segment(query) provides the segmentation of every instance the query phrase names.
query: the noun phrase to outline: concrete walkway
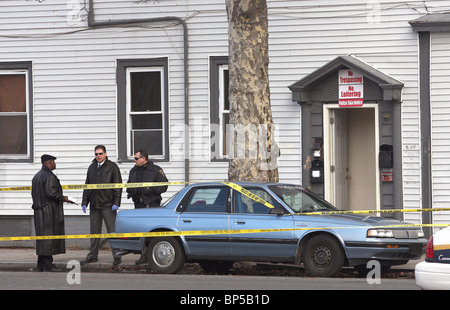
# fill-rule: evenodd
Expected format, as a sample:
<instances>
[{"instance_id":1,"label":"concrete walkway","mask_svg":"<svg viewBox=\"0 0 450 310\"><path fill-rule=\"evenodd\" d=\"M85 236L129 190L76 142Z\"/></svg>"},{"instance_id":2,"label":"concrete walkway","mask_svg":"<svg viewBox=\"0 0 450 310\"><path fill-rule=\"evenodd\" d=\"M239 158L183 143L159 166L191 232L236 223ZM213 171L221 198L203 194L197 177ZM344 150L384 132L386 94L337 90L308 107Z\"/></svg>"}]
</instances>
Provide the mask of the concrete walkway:
<instances>
[{"instance_id":1,"label":"concrete walkway","mask_svg":"<svg viewBox=\"0 0 450 310\"><path fill-rule=\"evenodd\" d=\"M0 248L0 271L36 271L37 256L34 248ZM100 249L98 260L99 261L82 266L82 270L90 271L103 272L110 271L113 266L113 257L111 251ZM89 250L85 249L66 249L66 254L53 255L54 263L58 267L64 270L67 266L68 262L74 260L79 262L85 259ZM119 267L135 266L135 261L139 259L140 255L132 254L127 254L122 257L122 262ZM69 270L74 267L69 266Z\"/></svg>"},{"instance_id":2,"label":"concrete walkway","mask_svg":"<svg viewBox=\"0 0 450 310\"><path fill-rule=\"evenodd\" d=\"M0 249L0 271L35 271L37 259L34 248L11 248L5 247ZM113 267L113 258L110 250L104 249L99 250L99 257L97 262L87 264L82 266L82 270L96 272L111 272ZM69 261L74 260L79 262L85 259L88 252L88 249L66 249L66 253L53 256L55 265L64 270L66 270ZM115 268L136 268L135 261L139 259L140 255L131 253L123 256L122 259L122 263ZM424 260L424 256L422 259L410 261L409 263L405 265L393 266L392 269L401 270L406 272L410 271L414 271L415 265ZM142 266L144 268L148 265L144 264ZM69 270L74 267L69 266Z\"/></svg>"}]
</instances>

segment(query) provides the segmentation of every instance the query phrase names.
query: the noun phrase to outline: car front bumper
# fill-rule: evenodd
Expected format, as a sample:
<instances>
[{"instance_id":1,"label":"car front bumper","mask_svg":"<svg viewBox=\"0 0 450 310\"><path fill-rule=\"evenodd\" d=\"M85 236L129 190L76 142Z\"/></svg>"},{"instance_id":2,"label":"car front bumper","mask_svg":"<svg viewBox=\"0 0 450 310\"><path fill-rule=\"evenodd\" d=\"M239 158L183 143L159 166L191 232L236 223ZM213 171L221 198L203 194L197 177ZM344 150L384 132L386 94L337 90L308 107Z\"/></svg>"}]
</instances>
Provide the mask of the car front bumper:
<instances>
[{"instance_id":1,"label":"car front bumper","mask_svg":"<svg viewBox=\"0 0 450 310\"><path fill-rule=\"evenodd\" d=\"M406 261L420 259L425 252L426 241L419 242L346 242L345 244L347 252L347 257L350 263L353 261L357 262L362 259L370 259L393 262L398 261Z\"/></svg>"}]
</instances>

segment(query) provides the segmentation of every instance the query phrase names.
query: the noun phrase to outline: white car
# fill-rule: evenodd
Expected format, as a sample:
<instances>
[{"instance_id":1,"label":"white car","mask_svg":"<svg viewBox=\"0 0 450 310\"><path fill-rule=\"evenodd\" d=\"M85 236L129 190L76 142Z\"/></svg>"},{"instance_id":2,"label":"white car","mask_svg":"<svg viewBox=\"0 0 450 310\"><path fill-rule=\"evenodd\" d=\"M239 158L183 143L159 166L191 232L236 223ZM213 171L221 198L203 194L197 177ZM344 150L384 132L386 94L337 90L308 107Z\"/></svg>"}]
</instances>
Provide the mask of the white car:
<instances>
[{"instance_id":1,"label":"white car","mask_svg":"<svg viewBox=\"0 0 450 310\"><path fill-rule=\"evenodd\" d=\"M446 290L450 289L450 227L447 227L435 233L429 240L427 244L425 261L420 263L415 266L415 274L416 284L423 289L432 290Z\"/></svg>"}]
</instances>

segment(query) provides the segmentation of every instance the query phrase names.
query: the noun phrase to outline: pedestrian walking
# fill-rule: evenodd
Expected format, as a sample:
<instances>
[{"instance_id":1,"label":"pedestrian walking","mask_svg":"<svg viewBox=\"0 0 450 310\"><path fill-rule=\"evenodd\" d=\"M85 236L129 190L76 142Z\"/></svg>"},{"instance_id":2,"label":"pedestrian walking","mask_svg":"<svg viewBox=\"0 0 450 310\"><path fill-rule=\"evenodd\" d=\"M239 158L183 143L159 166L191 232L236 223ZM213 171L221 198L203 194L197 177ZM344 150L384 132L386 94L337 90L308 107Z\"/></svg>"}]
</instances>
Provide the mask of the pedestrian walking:
<instances>
[{"instance_id":1,"label":"pedestrian walking","mask_svg":"<svg viewBox=\"0 0 450 310\"><path fill-rule=\"evenodd\" d=\"M108 234L114 231L116 215L120 205L122 192L122 188L115 188L111 189L86 189L83 191L82 204L82 210L85 214L88 204L90 208L90 234L100 234L102 230L102 222L104 221ZM105 145L97 145L95 148L95 158L92 163L88 168L85 184L120 183L122 183L122 179L118 165L108 159ZM98 253L100 242L100 238L91 238L90 250L85 260L81 261L81 265L98 261ZM112 248L112 253L114 260L113 267L121 263L121 257L117 255L118 250Z\"/></svg>"},{"instance_id":2,"label":"pedestrian walking","mask_svg":"<svg viewBox=\"0 0 450 310\"><path fill-rule=\"evenodd\" d=\"M62 187L59 180L52 171L56 168L55 157L51 155L45 154L41 156L42 169L32 178L32 189L31 193L33 202L32 208L34 211L34 220L36 236L65 235L64 221L63 202L69 202L68 197L63 195ZM65 239L50 239L48 240L36 240L36 255L38 255L37 266L37 271L42 272L51 272L60 270L53 264L53 255L61 254L65 253Z\"/></svg>"}]
</instances>

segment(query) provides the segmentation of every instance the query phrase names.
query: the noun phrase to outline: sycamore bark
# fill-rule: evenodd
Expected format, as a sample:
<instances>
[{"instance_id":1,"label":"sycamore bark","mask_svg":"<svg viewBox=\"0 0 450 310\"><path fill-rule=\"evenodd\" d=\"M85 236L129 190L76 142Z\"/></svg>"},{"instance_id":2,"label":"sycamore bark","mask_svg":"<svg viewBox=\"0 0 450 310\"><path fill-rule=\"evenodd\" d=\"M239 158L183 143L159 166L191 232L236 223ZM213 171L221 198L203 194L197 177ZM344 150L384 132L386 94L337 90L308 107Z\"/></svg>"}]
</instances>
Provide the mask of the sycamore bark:
<instances>
[{"instance_id":1,"label":"sycamore bark","mask_svg":"<svg viewBox=\"0 0 450 310\"><path fill-rule=\"evenodd\" d=\"M278 176L277 159L279 155L279 151L274 139L274 127L271 109L268 70L269 59L268 50L268 21L266 0L226 0L229 28L229 81L230 125L229 131L230 161L228 176L230 181L239 181L278 182Z\"/></svg>"}]
</instances>

